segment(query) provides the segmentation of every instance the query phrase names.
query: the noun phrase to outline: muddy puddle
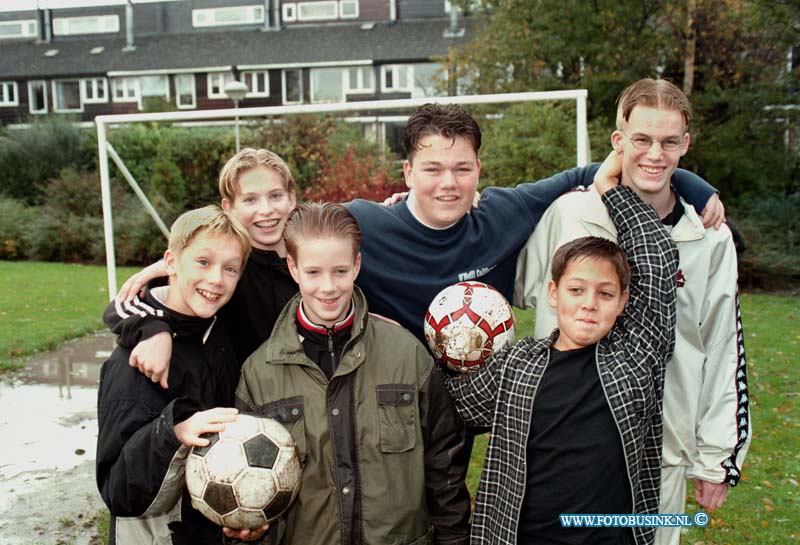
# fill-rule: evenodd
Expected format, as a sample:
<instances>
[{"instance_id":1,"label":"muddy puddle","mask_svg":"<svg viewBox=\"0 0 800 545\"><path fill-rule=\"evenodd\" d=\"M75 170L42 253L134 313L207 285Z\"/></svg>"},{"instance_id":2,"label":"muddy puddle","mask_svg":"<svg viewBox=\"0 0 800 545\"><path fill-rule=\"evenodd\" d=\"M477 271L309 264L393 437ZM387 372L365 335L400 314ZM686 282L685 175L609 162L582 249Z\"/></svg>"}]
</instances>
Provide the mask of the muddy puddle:
<instances>
[{"instance_id":1,"label":"muddy puddle","mask_svg":"<svg viewBox=\"0 0 800 545\"><path fill-rule=\"evenodd\" d=\"M97 542L93 516L104 508L95 486L94 467L97 427L96 405L97 387L101 367L114 345L111 334L96 334L63 344L58 350L32 357L22 372L0 376L0 516L0 542L5 545L30 544L82 545Z\"/></svg>"}]
</instances>

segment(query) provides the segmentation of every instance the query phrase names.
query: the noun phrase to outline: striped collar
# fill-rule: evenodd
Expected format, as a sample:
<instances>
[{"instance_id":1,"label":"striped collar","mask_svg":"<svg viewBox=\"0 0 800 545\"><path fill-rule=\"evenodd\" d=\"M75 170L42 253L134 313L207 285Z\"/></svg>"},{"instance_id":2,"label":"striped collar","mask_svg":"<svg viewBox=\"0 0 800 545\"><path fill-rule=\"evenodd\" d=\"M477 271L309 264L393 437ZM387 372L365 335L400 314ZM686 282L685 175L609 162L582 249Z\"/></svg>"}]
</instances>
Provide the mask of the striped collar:
<instances>
[{"instance_id":1,"label":"striped collar","mask_svg":"<svg viewBox=\"0 0 800 545\"><path fill-rule=\"evenodd\" d=\"M309 331L327 335L329 331L336 333L353 325L355 314L355 308L351 299L349 310L344 319L334 324L332 328L328 328L324 326L313 323L306 315L303 310L302 300L298 306L296 315L297 320L301 327Z\"/></svg>"}]
</instances>

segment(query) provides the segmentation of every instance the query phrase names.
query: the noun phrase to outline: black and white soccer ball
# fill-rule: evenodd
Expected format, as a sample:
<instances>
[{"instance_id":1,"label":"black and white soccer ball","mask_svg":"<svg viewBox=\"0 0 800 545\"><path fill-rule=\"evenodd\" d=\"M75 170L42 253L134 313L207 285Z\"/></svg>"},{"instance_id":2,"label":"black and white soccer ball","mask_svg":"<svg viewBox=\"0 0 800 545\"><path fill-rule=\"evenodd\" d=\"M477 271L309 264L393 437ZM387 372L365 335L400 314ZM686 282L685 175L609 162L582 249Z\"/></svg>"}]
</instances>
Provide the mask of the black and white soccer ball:
<instances>
[{"instance_id":1,"label":"black and white soccer ball","mask_svg":"<svg viewBox=\"0 0 800 545\"><path fill-rule=\"evenodd\" d=\"M288 508L299 490L301 470L294 442L289 432L279 423L273 419L244 414L239 414L235 422L226 424L222 432L203 436L211 441L207 447L192 447L186 462L186 482L194 508L218 525L236 529L257 528L276 518Z\"/></svg>"}]
</instances>

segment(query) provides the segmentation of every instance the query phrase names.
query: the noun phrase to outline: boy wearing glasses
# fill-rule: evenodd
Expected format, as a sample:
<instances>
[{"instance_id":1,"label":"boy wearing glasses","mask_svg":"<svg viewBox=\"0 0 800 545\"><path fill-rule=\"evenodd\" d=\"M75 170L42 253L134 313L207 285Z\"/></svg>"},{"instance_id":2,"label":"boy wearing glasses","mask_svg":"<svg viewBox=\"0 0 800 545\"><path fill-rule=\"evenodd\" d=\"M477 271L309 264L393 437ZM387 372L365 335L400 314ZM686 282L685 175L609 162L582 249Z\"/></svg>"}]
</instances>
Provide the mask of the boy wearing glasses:
<instances>
[{"instance_id":1,"label":"boy wearing glasses","mask_svg":"<svg viewBox=\"0 0 800 545\"><path fill-rule=\"evenodd\" d=\"M689 100L672 82L644 78L625 89L618 98L617 129L611 135L612 146L622 157L621 181L654 208L676 244L681 258L676 276L677 298L676 344L672 358L667 362L664 392L664 435L660 509L662 513L684 513L687 477L695 482L695 498L701 508L711 510L722 507L730 486L736 486L751 436L742 327L737 291L736 254L729 227L705 230L695 210L676 194L669 180L691 143L688 128L691 115ZM547 211L519 259L515 301L525 307L545 300L551 260L556 249L566 242L591 234L616 241L617 231L595 188L563 195ZM556 314L545 304L539 304L534 336L546 336L556 327ZM677 544L680 540L680 528L660 528L655 539L658 544Z\"/></svg>"}]
</instances>

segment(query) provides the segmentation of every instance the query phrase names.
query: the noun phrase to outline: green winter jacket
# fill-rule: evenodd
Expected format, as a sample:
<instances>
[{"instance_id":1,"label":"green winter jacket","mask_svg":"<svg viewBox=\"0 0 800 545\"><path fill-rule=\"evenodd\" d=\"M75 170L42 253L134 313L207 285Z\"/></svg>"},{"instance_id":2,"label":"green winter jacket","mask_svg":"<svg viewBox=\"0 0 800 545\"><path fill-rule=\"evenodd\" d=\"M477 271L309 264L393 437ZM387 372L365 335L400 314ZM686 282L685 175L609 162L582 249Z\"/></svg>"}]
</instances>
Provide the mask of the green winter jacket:
<instances>
[{"instance_id":1,"label":"green winter jacket","mask_svg":"<svg viewBox=\"0 0 800 545\"><path fill-rule=\"evenodd\" d=\"M236 394L239 408L274 418L284 424L295 439L303 467L301 490L282 520L271 523L270 540L291 545L323 544L330 545L394 545L439 543L459 545L468 543L469 498L464 482L466 467L454 464L453 457L463 445L463 429L442 380L425 348L407 331L394 324L369 316L363 294L354 288L355 318L350 339L346 344L332 380L328 381L316 363L307 358L298 335L295 317L300 300L299 294L283 309L270 338L246 360Z\"/></svg>"}]
</instances>

